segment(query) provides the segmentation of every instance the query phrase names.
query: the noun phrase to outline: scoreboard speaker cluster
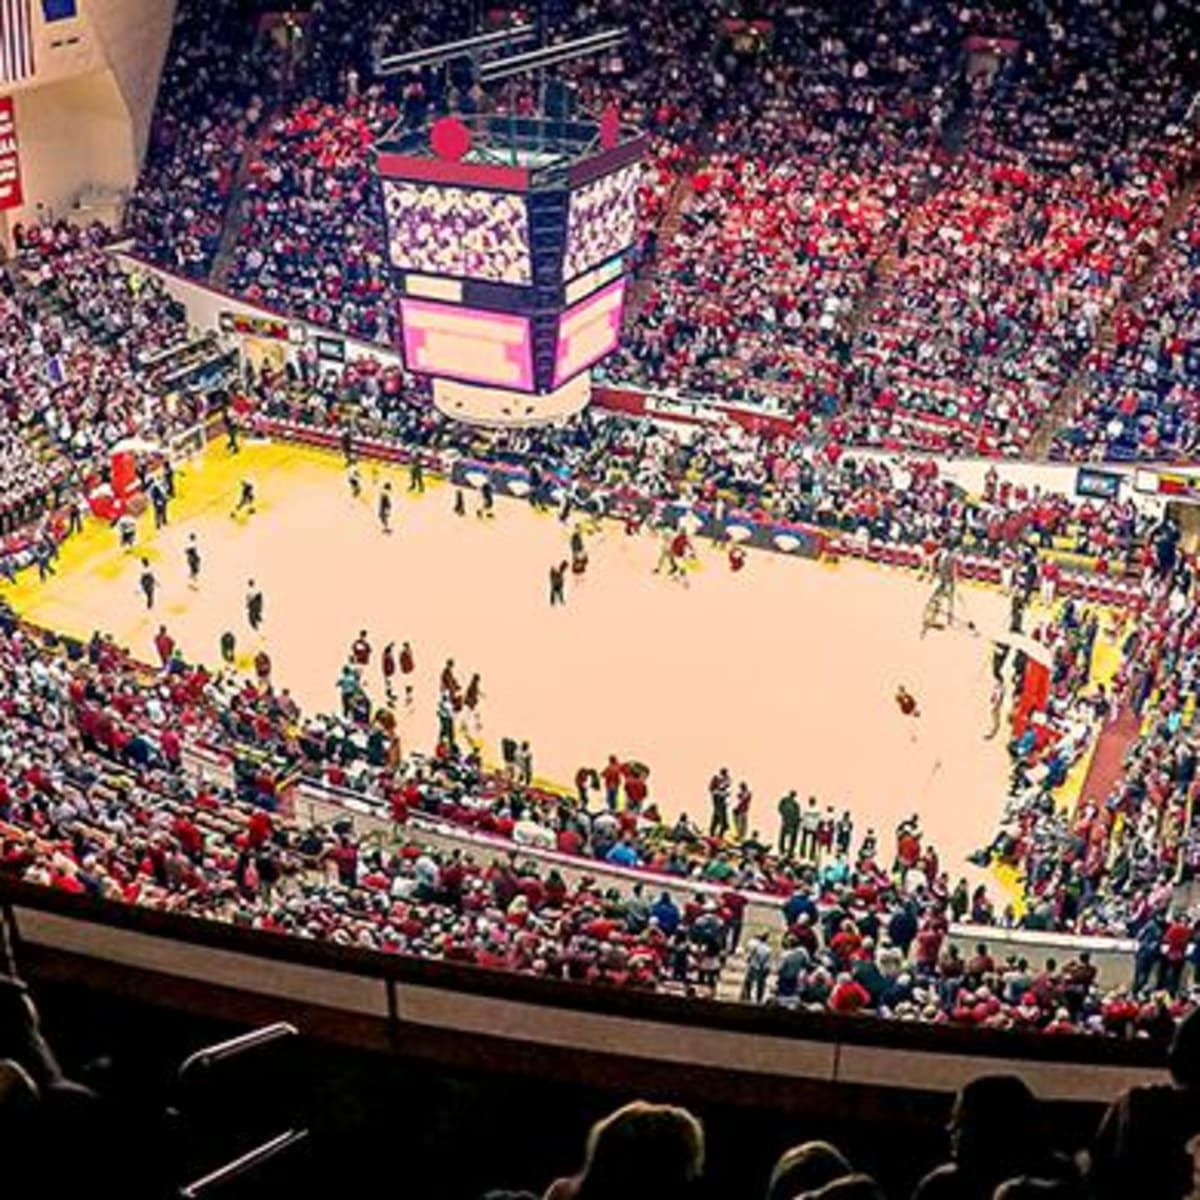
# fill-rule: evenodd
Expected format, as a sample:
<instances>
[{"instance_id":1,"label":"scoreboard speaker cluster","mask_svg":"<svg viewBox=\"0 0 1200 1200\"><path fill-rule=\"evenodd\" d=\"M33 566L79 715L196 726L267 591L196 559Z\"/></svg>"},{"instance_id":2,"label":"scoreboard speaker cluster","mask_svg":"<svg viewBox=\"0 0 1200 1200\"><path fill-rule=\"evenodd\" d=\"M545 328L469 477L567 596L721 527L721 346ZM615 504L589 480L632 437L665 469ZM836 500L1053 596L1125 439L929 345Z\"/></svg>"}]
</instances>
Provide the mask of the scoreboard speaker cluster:
<instances>
[{"instance_id":1,"label":"scoreboard speaker cluster","mask_svg":"<svg viewBox=\"0 0 1200 1200\"><path fill-rule=\"evenodd\" d=\"M388 234L388 253L399 311L400 349L408 370L432 378L435 404L449 416L482 425L532 425L561 419L585 407L590 396L590 369L618 347L628 284L629 256L637 237L637 206L646 137L623 128L614 109L597 121L544 117L443 118L420 130L392 130L375 145L375 156Z\"/></svg>"}]
</instances>

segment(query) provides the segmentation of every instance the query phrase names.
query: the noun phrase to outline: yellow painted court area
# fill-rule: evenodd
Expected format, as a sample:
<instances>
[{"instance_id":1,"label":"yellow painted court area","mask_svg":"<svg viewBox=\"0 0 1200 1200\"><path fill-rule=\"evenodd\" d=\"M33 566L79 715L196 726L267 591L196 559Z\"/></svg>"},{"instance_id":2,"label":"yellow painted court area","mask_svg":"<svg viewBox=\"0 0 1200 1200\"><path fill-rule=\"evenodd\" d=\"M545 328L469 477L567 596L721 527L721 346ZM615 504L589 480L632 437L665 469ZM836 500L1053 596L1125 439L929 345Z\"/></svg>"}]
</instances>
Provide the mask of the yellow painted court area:
<instances>
[{"instance_id":1,"label":"yellow painted court area","mask_svg":"<svg viewBox=\"0 0 1200 1200\"><path fill-rule=\"evenodd\" d=\"M353 500L339 455L283 443L249 443L235 456L217 442L179 469L170 526L156 533L150 513L140 519L135 553L121 552L115 530L94 521L64 547L55 576L42 585L30 571L7 594L23 615L82 638L98 627L152 662L154 633L164 623L186 656L218 668L221 632L234 631L243 669L263 644L274 662L274 678L308 710L337 708L336 681L352 640L365 628L375 650L366 681L375 701L384 701L378 654L387 641L410 640L418 663L413 711L397 710L404 748L433 748L437 677L449 657L461 682L481 673L484 750L494 759L502 736L530 739L537 775L568 784L581 764L601 766L610 752L649 764L651 797L669 820L683 810L707 821L707 780L723 764L754 789L750 826L774 837L777 799L790 786L855 815L858 836L873 824L887 853L895 821L917 811L951 875L968 874L963 856L991 837L1003 800L1007 761L1002 737L987 742L991 644L959 629L919 634L929 584L910 574L852 562L833 567L752 550L742 573L730 571L724 552L703 542L686 587L654 573L658 541L608 523L588 543L591 565L582 583L569 578L565 608L548 605L548 568L567 556L568 527L518 501L497 498L494 520L479 519L475 495L467 495L467 516L454 515L452 487L430 477L424 495L409 495L407 471L363 463L364 497ZM965 593L970 615L985 630L1003 626L1008 602L998 591L974 588ZM261 641L247 625L244 599L252 577L266 595ZM144 554L162 586L155 608L148 613L137 583ZM379 488L392 480L395 533L384 535L375 516ZM204 563L199 588L189 589L183 549L194 531ZM252 479L259 497L255 515L231 518L243 476ZM920 720L903 719L893 700L900 682L920 701Z\"/></svg>"}]
</instances>

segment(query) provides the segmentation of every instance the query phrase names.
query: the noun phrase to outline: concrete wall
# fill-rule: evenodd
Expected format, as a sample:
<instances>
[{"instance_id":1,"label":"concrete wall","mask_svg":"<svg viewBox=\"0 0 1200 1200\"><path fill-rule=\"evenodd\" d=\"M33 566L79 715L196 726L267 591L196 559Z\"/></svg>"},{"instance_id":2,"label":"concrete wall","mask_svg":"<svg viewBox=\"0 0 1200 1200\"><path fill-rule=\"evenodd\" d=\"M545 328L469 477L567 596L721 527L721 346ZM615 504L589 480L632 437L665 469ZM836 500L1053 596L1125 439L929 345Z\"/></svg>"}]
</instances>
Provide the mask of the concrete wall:
<instances>
[{"instance_id":1,"label":"concrete wall","mask_svg":"<svg viewBox=\"0 0 1200 1200\"><path fill-rule=\"evenodd\" d=\"M11 224L37 221L40 206L54 216L64 216L85 188L128 190L136 176L137 166L127 110L112 71L103 70L17 93L13 99L20 153L24 206L7 213Z\"/></svg>"},{"instance_id":2,"label":"concrete wall","mask_svg":"<svg viewBox=\"0 0 1200 1200\"><path fill-rule=\"evenodd\" d=\"M0 243L9 246L14 224L65 216L81 198L95 192L124 196L135 184L148 140L156 96L171 32L176 0L80 0L76 18L47 25L41 22L41 5L34 3L36 75L29 79L0 90L14 99L24 198L23 206L0 215ZM98 207L92 215L110 222L120 219L120 205Z\"/></svg>"},{"instance_id":3,"label":"concrete wall","mask_svg":"<svg viewBox=\"0 0 1200 1200\"><path fill-rule=\"evenodd\" d=\"M130 121L132 142L137 163L141 162L147 145L156 97L169 43L177 0L81 0L81 11L87 18L95 40L101 46L106 64L113 73Z\"/></svg>"}]
</instances>

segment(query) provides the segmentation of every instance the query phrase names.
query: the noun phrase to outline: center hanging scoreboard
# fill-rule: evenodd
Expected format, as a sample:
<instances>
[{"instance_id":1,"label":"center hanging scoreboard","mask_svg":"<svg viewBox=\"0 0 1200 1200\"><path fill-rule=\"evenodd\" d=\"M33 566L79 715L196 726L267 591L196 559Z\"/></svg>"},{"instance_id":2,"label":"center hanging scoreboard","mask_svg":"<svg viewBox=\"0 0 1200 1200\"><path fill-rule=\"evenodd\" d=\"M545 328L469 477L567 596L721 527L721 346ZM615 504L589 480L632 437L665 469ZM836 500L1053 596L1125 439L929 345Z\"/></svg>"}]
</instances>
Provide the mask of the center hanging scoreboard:
<instances>
[{"instance_id":1,"label":"center hanging scoreboard","mask_svg":"<svg viewBox=\"0 0 1200 1200\"><path fill-rule=\"evenodd\" d=\"M468 122L446 117L423 130L388 134L375 148L387 230L387 251L398 295L400 346L408 370L433 378L435 403L450 416L488 424L531 424L560 418L583 407L590 394L590 368L618 347L626 296L630 254L638 234L638 202L645 137L624 131L611 110L600 122L542 118L479 117Z\"/></svg>"}]
</instances>

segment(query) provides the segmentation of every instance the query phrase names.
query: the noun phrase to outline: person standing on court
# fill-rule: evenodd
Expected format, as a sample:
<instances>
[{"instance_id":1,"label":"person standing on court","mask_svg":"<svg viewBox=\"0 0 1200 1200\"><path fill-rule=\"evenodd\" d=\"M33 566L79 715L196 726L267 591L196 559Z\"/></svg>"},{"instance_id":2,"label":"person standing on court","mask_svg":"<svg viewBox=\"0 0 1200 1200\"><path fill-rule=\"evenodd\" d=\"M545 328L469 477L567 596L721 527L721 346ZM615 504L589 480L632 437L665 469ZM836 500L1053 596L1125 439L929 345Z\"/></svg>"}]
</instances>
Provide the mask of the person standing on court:
<instances>
[{"instance_id":1,"label":"person standing on court","mask_svg":"<svg viewBox=\"0 0 1200 1200\"><path fill-rule=\"evenodd\" d=\"M807 808L801 813L800 827L801 831L800 842L800 856L806 860L812 862L816 861L818 850L818 837L821 819L821 813L815 797L810 795Z\"/></svg>"},{"instance_id":2,"label":"person standing on court","mask_svg":"<svg viewBox=\"0 0 1200 1200\"><path fill-rule=\"evenodd\" d=\"M780 800L777 807L780 820L779 847L779 854L786 858L793 858L796 852L801 820L801 811L794 788L786 793Z\"/></svg>"},{"instance_id":3,"label":"person standing on court","mask_svg":"<svg viewBox=\"0 0 1200 1200\"><path fill-rule=\"evenodd\" d=\"M729 799L731 787L731 777L727 768L723 767L713 777L709 784L711 814L709 836L717 839L724 838L729 829Z\"/></svg>"}]
</instances>

